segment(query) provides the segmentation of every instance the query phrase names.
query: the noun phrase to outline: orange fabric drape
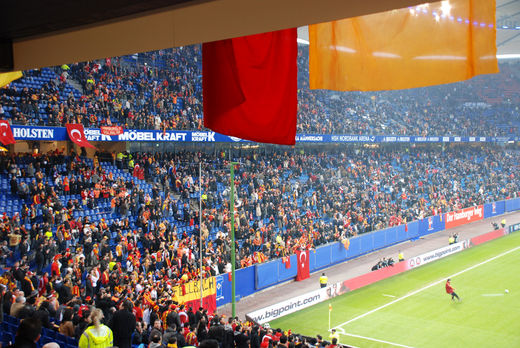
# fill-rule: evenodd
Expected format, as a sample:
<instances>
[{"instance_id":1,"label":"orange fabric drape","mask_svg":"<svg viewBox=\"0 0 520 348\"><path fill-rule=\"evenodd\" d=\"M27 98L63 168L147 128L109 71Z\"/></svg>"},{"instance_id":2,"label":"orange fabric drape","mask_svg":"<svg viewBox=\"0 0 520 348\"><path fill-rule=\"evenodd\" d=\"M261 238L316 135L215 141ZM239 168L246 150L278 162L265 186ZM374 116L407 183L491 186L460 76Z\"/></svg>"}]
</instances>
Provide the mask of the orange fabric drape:
<instances>
[{"instance_id":1,"label":"orange fabric drape","mask_svg":"<svg viewBox=\"0 0 520 348\"><path fill-rule=\"evenodd\" d=\"M309 25L309 63L310 87L314 89L327 89L344 91L353 90L369 91L414 88L448 83L465 80L477 75L498 72L496 53L495 0L450 0L397 10L314 25Z\"/></svg>"}]
</instances>

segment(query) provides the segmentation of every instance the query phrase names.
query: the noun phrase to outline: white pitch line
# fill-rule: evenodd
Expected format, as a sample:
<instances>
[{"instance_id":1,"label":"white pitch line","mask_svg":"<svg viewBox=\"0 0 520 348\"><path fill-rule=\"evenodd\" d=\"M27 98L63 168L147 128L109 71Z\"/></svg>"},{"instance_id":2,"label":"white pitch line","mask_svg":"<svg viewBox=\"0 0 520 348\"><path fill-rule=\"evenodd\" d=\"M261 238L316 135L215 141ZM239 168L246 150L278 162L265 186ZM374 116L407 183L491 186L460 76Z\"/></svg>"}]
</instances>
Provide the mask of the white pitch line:
<instances>
[{"instance_id":1,"label":"white pitch line","mask_svg":"<svg viewBox=\"0 0 520 348\"><path fill-rule=\"evenodd\" d=\"M340 333L346 334L345 330L342 328L337 328L336 330Z\"/></svg>"},{"instance_id":2,"label":"white pitch line","mask_svg":"<svg viewBox=\"0 0 520 348\"><path fill-rule=\"evenodd\" d=\"M346 333L343 328L337 328L336 331L337 329L338 333L345 335L346 335ZM360 347L354 346L349 344L349 347L355 348L359 348Z\"/></svg>"},{"instance_id":3,"label":"white pitch line","mask_svg":"<svg viewBox=\"0 0 520 348\"><path fill-rule=\"evenodd\" d=\"M482 296L487 297L492 297L503 296L505 295L501 293L499 294L482 294Z\"/></svg>"},{"instance_id":4,"label":"white pitch line","mask_svg":"<svg viewBox=\"0 0 520 348\"><path fill-rule=\"evenodd\" d=\"M383 294L383 296L387 297L396 298L397 296L387 294Z\"/></svg>"},{"instance_id":5,"label":"white pitch line","mask_svg":"<svg viewBox=\"0 0 520 348\"><path fill-rule=\"evenodd\" d=\"M366 337L364 336L347 333L340 333L343 335L355 337L382 343L390 344L390 345L402 347L407 348L413 348L413 347L401 344L391 342L374 338Z\"/></svg>"},{"instance_id":6,"label":"white pitch line","mask_svg":"<svg viewBox=\"0 0 520 348\"><path fill-rule=\"evenodd\" d=\"M376 308L336 326L336 328L346 325L387 307L391 305L407 298L425 290L441 283L445 281L446 279L455 277L466 272L474 269L478 267L510 253L520 249L520 246L519 246L491 258L487 260L474 265L447 277L445 277L424 287L414 291L408 294L394 300L386 304Z\"/></svg>"}]
</instances>

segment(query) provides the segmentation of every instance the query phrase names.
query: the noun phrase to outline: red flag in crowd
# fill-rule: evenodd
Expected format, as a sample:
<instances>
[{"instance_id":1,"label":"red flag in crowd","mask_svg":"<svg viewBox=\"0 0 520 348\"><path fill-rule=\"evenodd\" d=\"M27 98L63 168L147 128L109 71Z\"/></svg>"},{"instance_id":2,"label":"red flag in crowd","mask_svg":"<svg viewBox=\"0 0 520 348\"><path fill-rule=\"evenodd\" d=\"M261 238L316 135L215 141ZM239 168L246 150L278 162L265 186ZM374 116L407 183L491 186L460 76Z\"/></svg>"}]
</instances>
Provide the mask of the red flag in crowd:
<instances>
[{"instance_id":1,"label":"red flag in crowd","mask_svg":"<svg viewBox=\"0 0 520 348\"><path fill-rule=\"evenodd\" d=\"M203 44L203 86L204 126L222 134L259 142L295 145L297 113L297 32L294 28L283 30L212 42Z\"/></svg>"},{"instance_id":2,"label":"red flag in crowd","mask_svg":"<svg viewBox=\"0 0 520 348\"><path fill-rule=\"evenodd\" d=\"M82 147L87 147L92 148L96 148L88 142L85 136L84 131L83 125L79 124L66 124L66 126L67 132L71 141Z\"/></svg>"},{"instance_id":3,"label":"red flag in crowd","mask_svg":"<svg viewBox=\"0 0 520 348\"><path fill-rule=\"evenodd\" d=\"M284 263L286 269L287 269L291 268L290 256L286 256L282 258L282 262Z\"/></svg>"},{"instance_id":4,"label":"red flag in crowd","mask_svg":"<svg viewBox=\"0 0 520 348\"><path fill-rule=\"evenodd\" d=\"M12 130L7 120L0 120L0 141L3 145L7 145L16 143L16 142L13 135Z\"/></svg>"},{"instance_id":5,"label":"red flag in crowd","mask_svg":"<svg viewBox=\"0 0 520 348\"><path fill-rule=\"evenodd\" d=\"M305 251L297 251L296 254L298 263L296 280L299 281L306 279L310 277L310 270L309 255L309 251L307 250L303 250Z\"/></svg>"}]
</instances>

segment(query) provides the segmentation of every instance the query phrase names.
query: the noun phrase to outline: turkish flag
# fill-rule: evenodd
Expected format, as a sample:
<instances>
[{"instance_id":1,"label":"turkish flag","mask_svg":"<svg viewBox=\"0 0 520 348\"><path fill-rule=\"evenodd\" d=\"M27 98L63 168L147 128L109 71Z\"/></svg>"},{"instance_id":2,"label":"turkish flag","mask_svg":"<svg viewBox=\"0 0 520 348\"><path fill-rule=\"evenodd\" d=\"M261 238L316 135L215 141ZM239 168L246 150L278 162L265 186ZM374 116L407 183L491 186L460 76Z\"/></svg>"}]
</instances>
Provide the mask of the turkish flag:
<instances>
[{"instance_id":1,"label":"turkish flag","mask_svg":"<svg viewBox=\"0 0 520 348\"><path fill-rule=\"evenodd\" d=\"M67 132L71 141L75 143L81 147L87 147L97 149L93 145L88 142L84 134L84 130L83 125L79 124L66 124L66 126Z\"/></svg>"},{"instance_id":2,"label":"turkish flag","mask_svg":"<svg viewBox=\"0 0 520 348\"><path fill-rule=\"evenodd\" d=\"M203 92L204 126L222 134L259 142L291 145L295 144L297 113L297 28L283 30L206 43L202 47L203 69Z\"/></svg>"},{"instance_id":3,"label":"turkish flag","mask_svg":"<svg viewBox=\"0 0 520 348\"><path fill-rule=\"evenodd\" d=\"M309 250L304 250L306 251L297 251L296 256L297 254L297 260L298 264L297 271L297 275L296 280L299 281L306 279L310 277L310 271L309 254Z\"/></svg>"},{"instance_id":4,"label":"turkish flag","mask_svg":"<svg viewBox=\"0 0 520 348\"><path fill-rule=\"evenodd\" d=\"M16 143L10 126L7 120L0 120L0 141L3 145L7 145Z\"/></svg>"}]
</instances>

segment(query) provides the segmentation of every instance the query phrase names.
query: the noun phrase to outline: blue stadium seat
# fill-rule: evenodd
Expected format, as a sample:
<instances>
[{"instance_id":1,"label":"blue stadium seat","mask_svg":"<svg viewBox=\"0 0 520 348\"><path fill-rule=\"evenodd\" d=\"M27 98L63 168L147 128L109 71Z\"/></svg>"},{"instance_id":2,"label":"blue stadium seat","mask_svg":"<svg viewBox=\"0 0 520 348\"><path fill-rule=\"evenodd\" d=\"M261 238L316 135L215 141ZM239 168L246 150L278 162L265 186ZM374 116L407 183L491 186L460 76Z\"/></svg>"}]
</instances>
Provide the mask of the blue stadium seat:
<instances>
[{"instance_id":1,"label":"blue stadium seat","mask_svg":"<svg viewBox=\"0 0 520 348\"><path fill-rule=\"evenodd\" d=\"M15 335L10 332L6 331L2 333L2 340L3 346L7 346L6 347L12 344L14 344L15 336Z\"/></svg>"},{"instance_id":2,"label":"blue stadium seat","mask_svg":"<svg viewBox=\"0 0 520 348\"><path fill-rule=\"evenodd\" d=\"M54 330L51 330L44 327L43 329L42 327L42 336L46 336L51 338L54 339L56 338L57 334Z\"/></svg>"},{"instance_id":3,"label":"blue stadium seat","mask_svg":"<svg viewBox=\"0 0 520 348\"><path fill-rule=\"evenodd\" d=\"M77 347L79 343L79 341L74 338L66 336L66 342L69 346L73 347Z\"/></svg>"}]
</instances>

